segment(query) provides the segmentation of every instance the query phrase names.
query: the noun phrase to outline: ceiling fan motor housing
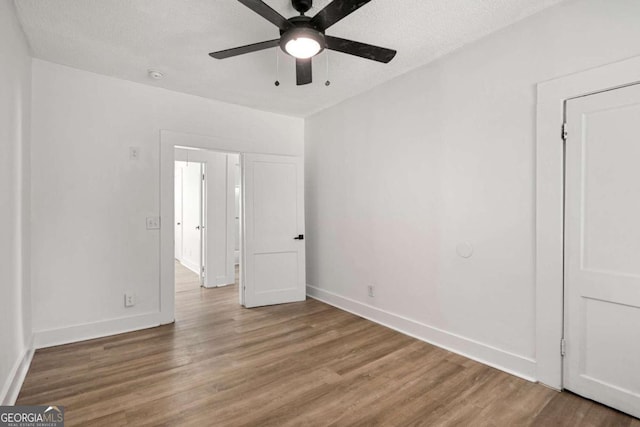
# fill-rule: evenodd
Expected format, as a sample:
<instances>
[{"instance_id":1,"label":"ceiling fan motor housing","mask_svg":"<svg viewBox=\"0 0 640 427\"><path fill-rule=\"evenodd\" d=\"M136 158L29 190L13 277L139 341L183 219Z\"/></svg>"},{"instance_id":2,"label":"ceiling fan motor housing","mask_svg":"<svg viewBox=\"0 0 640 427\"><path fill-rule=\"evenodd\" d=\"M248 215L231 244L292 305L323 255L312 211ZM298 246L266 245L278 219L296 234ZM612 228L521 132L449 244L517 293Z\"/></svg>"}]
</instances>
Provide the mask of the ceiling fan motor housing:
<instances>
[{"instance_id":1,"label":"ceiling fan motor housing","mask_svg":"<svg viewBox=\"0 0 640 427\"><path fill-rule=\"evenodd\" d=\"M312 6L312 0L292 0L292 4L295 9L302 14L303 14L309 10Z\"/></svg>"}]
</instances>

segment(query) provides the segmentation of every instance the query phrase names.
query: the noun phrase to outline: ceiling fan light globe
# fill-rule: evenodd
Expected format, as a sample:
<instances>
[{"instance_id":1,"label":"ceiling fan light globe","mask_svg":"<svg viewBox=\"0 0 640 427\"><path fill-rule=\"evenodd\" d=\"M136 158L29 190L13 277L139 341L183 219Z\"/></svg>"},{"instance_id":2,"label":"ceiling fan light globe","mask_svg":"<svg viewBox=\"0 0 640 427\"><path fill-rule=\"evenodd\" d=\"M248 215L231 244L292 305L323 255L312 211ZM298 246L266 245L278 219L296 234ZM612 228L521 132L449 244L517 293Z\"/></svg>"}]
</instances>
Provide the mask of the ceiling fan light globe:
<instances>
[{"instance_id":1,"label":"ceiling fan light globe","mask_svg":"<svg viewBox=\"0 0 640 427\"><path fill-rule=\"evenodd\" d=\"M286 52L295 58L304 59L310 58L316 55L320 52L322 48L320 44L315 40L310 38L304 37L300 37L298 38L289 40L286 44L285 47Z\"/></svg>"},{"instance_id":2,"label":"ceiling fan light globe","mask_svg":"<svg viewBox=\"0 0 640 427\"><path fill-rule=\"evenodd\" d=\"M317 30L309 27L305 27L305 22L297 23L297 26L285 32L281 37L280 42L280 46L283 51L294 58L301 59L308 59L314 57L324 50L326 44L324 34Z\"/></svg>"}]
</instances>

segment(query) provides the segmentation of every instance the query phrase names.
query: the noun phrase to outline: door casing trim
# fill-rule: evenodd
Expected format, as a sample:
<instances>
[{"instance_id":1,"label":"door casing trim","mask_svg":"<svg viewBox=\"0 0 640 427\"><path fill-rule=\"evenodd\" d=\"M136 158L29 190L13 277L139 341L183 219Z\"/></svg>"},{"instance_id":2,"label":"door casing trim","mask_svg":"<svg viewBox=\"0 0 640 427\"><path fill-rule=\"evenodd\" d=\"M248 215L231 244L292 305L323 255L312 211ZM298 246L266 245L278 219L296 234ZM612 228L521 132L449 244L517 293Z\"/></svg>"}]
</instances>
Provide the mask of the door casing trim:
<instances>
[{"instance_id":1,"label":"door casing trim","mask_svg":"<svg viewBox=\"0 0 640 427\"><path fill-rule=\"evenodd\" d=\"M248 141L240 141L229 138L224 138L209 136L166 130L160 130L160 192L159 196L160 204L160 246L159 250L160 266L159 308L161 324L173 323L175 319L175 303L174 240L174 232L173 228L174 218L174 172L175 148L184 147L204 149L214 151L243 155L248 152L237 149L248 145ZM239 291L239 303L243 305L243 292ZM242 253L242 241L240 249Z\"/></svg>"},{"instance_id":2,"label":"door casing trim","mask_svg":"<svg viewBox=\"0 0 640 427\"><path fill-rule=\"evenodd\" d=\"M537 378L539 382L558 390L563 389L562 376L562 358L560 352L560 344L563 336L564 306L563 287L564 283L564 147L562 136L562 126L565 120L565 104L567 100L621 87L640 82L640 55L628 59L570 75L539 83L537 87L536 152L536 243L535 262L536 268L535 327Z\"/></svg>"}]
</instances>

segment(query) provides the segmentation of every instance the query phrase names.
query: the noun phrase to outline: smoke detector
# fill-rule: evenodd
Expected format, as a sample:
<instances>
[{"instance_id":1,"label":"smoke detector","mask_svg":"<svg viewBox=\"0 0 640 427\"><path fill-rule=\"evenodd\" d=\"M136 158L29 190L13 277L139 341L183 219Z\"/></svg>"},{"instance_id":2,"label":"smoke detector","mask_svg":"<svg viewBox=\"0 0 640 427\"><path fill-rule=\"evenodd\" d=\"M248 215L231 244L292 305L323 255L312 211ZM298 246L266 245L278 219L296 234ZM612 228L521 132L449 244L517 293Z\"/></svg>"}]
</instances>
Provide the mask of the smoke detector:
<instances>
[{"instance_id":1,"label":"smoke detector","mask_svg":"<svg viewBox=\"0 0 640 427\"><path fill-rule=\"evenodd\" d=\"M150 78L155 80L159 80L163 78L163 74L159 71L150 69L149 71L148 69L148 74Z\"/></svg>"}]
</instances>

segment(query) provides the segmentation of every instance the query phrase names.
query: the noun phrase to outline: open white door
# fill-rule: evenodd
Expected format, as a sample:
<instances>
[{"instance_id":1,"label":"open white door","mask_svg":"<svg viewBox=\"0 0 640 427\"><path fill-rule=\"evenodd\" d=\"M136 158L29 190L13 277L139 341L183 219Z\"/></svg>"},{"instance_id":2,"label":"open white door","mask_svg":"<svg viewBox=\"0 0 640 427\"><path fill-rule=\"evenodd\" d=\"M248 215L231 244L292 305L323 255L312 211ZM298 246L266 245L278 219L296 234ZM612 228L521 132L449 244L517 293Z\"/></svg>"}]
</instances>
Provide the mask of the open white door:
<instances>
[{"instance_id":1,"label":"open white door","mask_svg":"<svg viewBox=\"0 0 640 427\"><path fill-rule=\"evenodd\" d=\"M564 387L576 393L621 410L640 418L640 84L570 100L567 102L566 183L565 268L565 328L566 354L564 362Z\"/></svg>"},{"instance_id":2,"label":"open white door","mask_svg":"<svg viewBox=\"0 0 640 427\"><path fill-rule=\"evenodd\" d=\"M235 163L228 154L215 152L206 152L202 155L206 156L204 202L205 209L204 246L204 287L211 287L222 286L235 283L234 251L235 247L235 177L234 173Z\"/></svg>"},{"instance_id":3,"label":"open white door","mask_svg":"<svg viewBox=\"0 0 640 427\"><path fill-rule=\"evenodd\" d=\"M183 205L182 228L183 232L182 239L183 244L182 259L182 264L200 276L200 283L202 283L201 269L202 261L202 232L201 228L202 222L202 164L197 162L188 162L183 169L182 181L183 185Z\"/></svg>"},{"instance_id":4,"label":"open white door","mask_svg":"<svg viewBox=\"0 0 640 427\"><path fill-rule=\"evenodd\" d=\"M182 262L183 255L182 257L183 243L182 238L183 234L182 223L183 222L182 215L182 205L183 201L182 190L183 186L182 177L182 162L175 162L174 194L175 195L174 210L174 216L175 224L174 235L175 259Z\"/></svg>"},{"instance_id":5,"label":"open white door","mask_svg":"<svg viewBox=\"0 0 640 427\"><path fill-rule=\"evenodd\" d=\"M295 157L255 154L244 154L242 158L242 189L244 218L243 266L244 302L245 307L252 307L302 301L306 296L304 225L304 175L302 159Z\"/></svg>"}]
</instances>

